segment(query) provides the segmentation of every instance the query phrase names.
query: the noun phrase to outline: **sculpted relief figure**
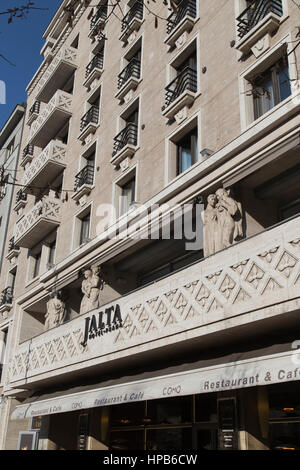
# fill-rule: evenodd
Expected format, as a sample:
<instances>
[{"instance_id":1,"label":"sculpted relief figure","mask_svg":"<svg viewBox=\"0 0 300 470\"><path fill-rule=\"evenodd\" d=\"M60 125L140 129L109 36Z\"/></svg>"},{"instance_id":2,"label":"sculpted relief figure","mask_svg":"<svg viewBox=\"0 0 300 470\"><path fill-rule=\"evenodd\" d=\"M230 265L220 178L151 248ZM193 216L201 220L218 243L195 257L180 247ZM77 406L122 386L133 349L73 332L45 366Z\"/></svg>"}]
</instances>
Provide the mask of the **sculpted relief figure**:
<instances>
[{"instance_id":1,"label":"sculpted relief figure","mask_svg":"<svg viewBox=\"0 0 300 470\"><path fill-rule=\"evenodd\" d=\"M45 317L45 330L48 330L57 326L58 326L64 322L66 316L66 312L65 303L62 301L60 292L54 292L50 295L50 299L47 303L47 311Z\"/></svg>"},{"instance_id":2,"label":"sculpted relief figure","mask_svg":"<svg viewBox=\"0 0 300 470\"><path fill-rule=\"evenodd\" d=\"M229 196L229 191L223 188L221 188L207 198L207 207L203 214L204 230L204 255L208 256L231 245L232 244L243 237L241 204L239 203Z\"/></svg>"},{"instance_id":3,"label":"sculpted relief figure","mask_svg":"<svg viewBox=\"0 0 300 470\"><path fill-rule=\"evenodd\" d=\"M100 268L97 266L92 266L91 268L84 271L84 278L81 289L83 294L84 294L81 302L80 309L80 314L85 313L91 310L98 308L100 304L99 294L103 284L102 278L101 280L100 275Z\"/></svg>"}]
</instances>

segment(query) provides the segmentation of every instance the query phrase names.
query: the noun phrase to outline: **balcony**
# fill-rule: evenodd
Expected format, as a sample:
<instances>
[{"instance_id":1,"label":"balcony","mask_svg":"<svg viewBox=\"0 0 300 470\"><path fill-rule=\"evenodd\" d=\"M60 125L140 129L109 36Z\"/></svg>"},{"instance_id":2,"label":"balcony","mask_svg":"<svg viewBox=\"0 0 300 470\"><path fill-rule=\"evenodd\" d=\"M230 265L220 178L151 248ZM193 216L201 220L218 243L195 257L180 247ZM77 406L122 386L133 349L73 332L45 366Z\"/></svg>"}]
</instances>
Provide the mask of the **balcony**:
<instances>
[{"instance_id":1,"label":"balcony","mask_svg":"<svg viewBox=\"0 0 300 470\"><path fill-rule=\"evenodd\" d=\"M119 298L107 305L101 306L101 312L119 305L122 319L122 326L102 335L95 331L94 339L88 339L87 344L84 343L86 317L92 317L93 312L81 315L63 325L30 339L19 345L11 361L10 378L15 387L35 382L49 379L49 372L61 377L65 374L95 366L102 367L108 361L118 361L122 357L127 357L146 351L156 351L164 345L165 349L175 347L178 342L200 341L208 335L215 335L216 339L221 332L230 329L238 334L238 329L256 325L263 330L266 321L270 323L276 320L277 326L293 319L296 323L300 294L300 227L299 216L262 232L224 250L165 277L151 284ZM98 316L99 308L94 313Z\"/></svg>"},{"instance_id":2,"label":"balcony","mask_svg":"<svg viewBox=\"0 0 300 470\"><path fill-rule=\"evenodd\" d=\"M93 187L94 181L94 166L89 164L88 163L75 177L75 182L74 189L75 193L72 197L75 201L79 201L83 196L90 194L91 191Z\"/></svg>"},{"instance_id":3,"label":"balcony","mask_svg":"<svg viewBox=\"0 0 300 470\"><path fill-rule=\"evenodd\" d=\"M31 125L37 118L39 114L40 110L40 101L35 101L32 107L30 108L29 112L29 116L27 122L28 125Z\"/></svg>"},{"instance_id":4,"label":"balcony","mask_svg":"<svg viewBox=\"0 0 300 470\"><path fill-rule=\"evenodd\" d=\"M28 144L24 149L22 153L22 160L20 164L21 166L25 168L27 164L31 162L33 158L34 152L34 146L30 144Z\"/></svg>"},{"instance_id":5,"label":"balcony","mask_svg":"<svg viewBox=\"0 0 300 470\"><path fill-rule=\"evenodd\" d=\"M60 90L58 90L38 118L32 125L29 139L31 144L43 148L53 139L58 132L69 120L72 114L72 102L73 96L70 94Z\"/></svg>"},{"instance_id":6,"label":"balcony","mask_svg":"<svg viewBox=\"0 0 300 470\"><path fill-rule=\"evenodd\" d=\"M3 318L7 318L7 315L10 310L11 310L13 299L13 288L11 287L7 287L2 291L0 299L0 314L1 312Z\"/></svg>"},{"instance_id":7,"label":"balcony","mask_svg":"<svg viewBox=\"0 0 300 470\"><path fill-rule=\"evenodd\" d=\"M60 225L60 216L61 200L52 196L44 196L33 208L16 223L15 228L14 237L15 243L24 248L31 248L37 244L41 240L52 231Z\"/></svg>"},{"instance_id":8,"label":"balcony","mask_svg":"<svg viewBox=\"0 0 300 470\"><path fill-rule=\"evenodd\" d=\"M118 90L119 90L115 96L121 101L122 101L127 94L132 90L132 91L136 89L140 81L141 61L135 58L133 58L118 76Z\"/></svg>"},{"instance_id":9,"label":"balcony","mask_svg":"<svg viewBox=\"0 0 300 470\"><path fill-rule=\"evenodd\" d=\"M62 47L58 52L39 81L37 89L37 99L46 103L50 100L53 95L58 89L62 88L71 76L77 67L77 56L78 50L72 47Z\"/></svg>"},{"instance_id":10,"label":"balcony","mask_svg":"<svg viewBox=\"0 0 300 470\"><path fill-rule=\"evenodd\" d=\"M167 25L167 36L165 40L166 44L173 48L176 44L180 37L183 37L184 33L188 34L193 28L196 21L197 11L196 0L185 0L180 3L177 13L173 12L168 18ZM179 48L181 43L178 43Z\"/></svg>"},{"instance_id":11,"label":"balcony","mask_svg":"<svg viewBox=\"0 0 300 470\"><path fill-rule=\"evenodd\" d=\"M127 42L130 36L135 37L137 32L140 28L143 20L143 3L138 1L133 4L133 5L127 13L122 20L121 25L121 35L119 39L124 43L128 43Z\"/></svg>"},{"instance_id":12,"label":"balcony","mask_svg":"<svg viewBox=\"0 0 300 470\"><path fill-rule=\"evenodd\" d=\"M23 177L22 184L24 187L24 192L31 194L33 193L33 186L41 188L47 186L47 182L52 181L61 173L66 166L66 152L67 146L61 142L55 140L50 142L40 155L36 156L26 170Z\"/></svg>"},{"instance_id":13,"label":"balcony","mask_svg":"<svg viewBox=\"0 0 300 470\"><path fill-rule=\"evenodd\" d=\"M103 70L104 53L101 51L96 54L90 62L86 68L86 79L84 83L84 87L90 88L90 87L93 82L101 77Z\"/></svg>"},{"instance_id":14,"label":"balcony","mask_svg":"<svg viewBox=\"0 0 300 470\"><path fill-rule=\"evenodd\" d=\"M197 91L197 71L190 67L186 67L183 71L179 73L175 79L166 87L165 108L162 114L168 119L173 119L179 111L186 107L191 107L195 99Z\"/></svg>"},{"instance_id":15,"label":"balcony","mask_svg":"<svg viewBox=\"0 0 300 470\"><path fill-rule=\"evenodd\" d=\"M8 254L6 255L6 259L8 259L11 263L11 264L15 263L20 252L20 247L14 243L14 237L12 237L9 242L8 250Z\"/></svg>"},{"instance_id":16,"label":"balcony","mask_svg":"<svg viewBox=\"0 0 300 470\"><path fill-rule=\"evenodd\" d=\"M255 0L237 17L237 26L239 41L236 47L243 53L248 53L253 45L258 42L261 38L267 34L272 34L279 26L281 18L283 14L282 0Z\"/></svg>"},{"instance_id":17,"label":"balcony","mask_svg":"<svg viewBox=\"0 0 300 470\"><path fill-rule=\"evenodd\" d=\"M89 36L90 38L94 38L104 27L106 22L108 6L107 3L98 8L97 13L92 17L90 25L90 31Z\"/></svg>"},{"instance_id":18,"label":"balcony","mask_svg":"<svg viewBox=\"0 0 300 470\"><path fill-rule=\"evenodd\" d=\"M15 202L14 210L20 215L21 212L25 207L27 203L27 195L23 190L19 190L16 195L16 204Z\"/></svg>"},{"instance_id":19,"label":"balcony","mask_svg":"<svg viewBox=\"0 0 300 470\"><path fill-rule=\"evenodd\" d=\"M124 129L114 138L114 144L111 162L116 168L122 161L128 157L131 158L137 150L137 146L138 126L133 123L128 123Z\"/></svg>"},{"instance_id":20,"label":"balcony","mask_svg":"<svg viewBox=\"0 0 300 470\"><path fill-rule=\"evenodd\" d=\"M81 132L78 138L82 141L85 141L86 137L90 134L95 132L99 125L99 107L95 106L91 106L91 107L87 112L82 118L81 121L80 130Z\"/></svg>"}]
</instances>

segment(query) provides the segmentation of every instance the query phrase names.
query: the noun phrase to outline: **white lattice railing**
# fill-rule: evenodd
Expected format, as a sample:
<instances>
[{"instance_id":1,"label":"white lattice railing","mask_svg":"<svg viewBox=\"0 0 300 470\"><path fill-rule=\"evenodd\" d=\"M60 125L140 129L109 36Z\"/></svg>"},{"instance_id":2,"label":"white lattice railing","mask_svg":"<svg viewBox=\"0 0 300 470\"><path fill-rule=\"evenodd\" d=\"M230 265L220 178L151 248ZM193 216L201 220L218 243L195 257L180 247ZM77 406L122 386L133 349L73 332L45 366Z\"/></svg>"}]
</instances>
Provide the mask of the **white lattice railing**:
<instances>
[{"instance_id":1,"label":"white lattice railing","mask_svg":"<svg viewBox=\"0 0 300 470\"><path fill-rule=\"evenodd\" d=\"M31 127L30 135L28 140L31 141L39 131L42 126L44 126L47 121L54 110L56 109L60 110L64 112L71 113L72 103L72 95L68 93L61 90L58 90L38 117L34 122Z\"/></svg>"},{"instance_id":2,"label":"white lattice railing","mask_svg":"<svg viewBox=\"0 0 300 470\"><path fill-rule=\"evenodd\" d=\"M121 298L107 306L101 307L104 312L107 307L119 305L123 321L123 327L88 341L86 347L81 346L85 330L85 318L99 311L82 315L69 322L21 344L10 361L10 381L14 382L35 377L56 370L56 374L62 374L71 366L85 367L120 357L120 351L124 355L136 354L138 350L145 351L145 346L149 349L186 340L231 327L272 316L299 308L300 288L300 225L298 217L285 223L263 232L150 285ZM284 301L284 306L280 309L280 305Z\"/></svg>"},{"instance_id":3,"label":"white lattice railing","mask_svg":"<svg viewBox=\"0 0 300 470\"><path fill-rule=\"evenodd\" d=\"M55 140L50 142L41 154L34 158L32 162L28 167L25 172L23 177L22 184L24 186L30 185L33 180L40 172L46 165L50 161L57 162L58 164L62 164L65 162L66 154L66 150L67 146L61 142Z\"/></svg>"},{"instance_id":4,"label":"white lattice railing","mask_svg":"<svg viewBox=\"0 0 300 470\"><path fill-rule=\"evenodd\" d=\"M61 48L54 58L49 66L40 79L37 86L37 92L40 92L45 85L49 81L61 62L64 62L74 66L74 69L77 65L77 50L70 46Z\"/></svg>"},{"instance_id":5,"label":"white lattice railing","mask_svg":"<svg viewBox=\"0 0 300 470\"><path fill-rule=\"evenodd\" d=\"M49 221L60 223L60 215L61 201L55 197L44 196L31 210L18 221L15 226L14 239L16 244L18 244L24 235L32 229L37 223L41 219L46 219Z\"/></svg>"}]
</instances>

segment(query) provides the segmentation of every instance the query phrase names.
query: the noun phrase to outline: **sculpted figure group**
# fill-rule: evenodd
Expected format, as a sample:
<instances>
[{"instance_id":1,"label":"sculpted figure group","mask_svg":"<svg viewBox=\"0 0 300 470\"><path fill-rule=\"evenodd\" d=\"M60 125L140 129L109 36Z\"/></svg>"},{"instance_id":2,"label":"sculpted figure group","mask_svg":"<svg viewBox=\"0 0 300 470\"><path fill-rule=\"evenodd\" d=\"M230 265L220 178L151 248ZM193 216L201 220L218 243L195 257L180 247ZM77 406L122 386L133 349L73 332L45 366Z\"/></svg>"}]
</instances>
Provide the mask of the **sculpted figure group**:
<instances>
[{"instance_id":1,"label":"sculpted figure group","mask_svg":"<svg viewBox=\"0 0 300 470\"><path fill-rule=\"evenodd\" d=\"M84 280L82 281L81 290L83 294L80 306L80 314L99 308L100 303L100 299L99 297L100 291L103 287L103 281L100 275L100 270L99 266L93 266L84 271ZM46 305L47 309L45 317L45 330L49 330L62 324L66 319L66 306L62 299L62 293L54 291L50 294L50 298Z\"/></svg>"},{"instance_id":2,"label":"sculpted figure group","mask_svg":"<svg viewBox=\"0 0 300 470\"><path fill-rule=\"evenodd\" d=\"M241 204L234 200L226 189L220 187L215 194L212 194L207 197L207 207L204 213L203 219L204 225L204 256L208 256L227 247L242 238L243 234L242 223L242 215Z\"/></svg>"}]
</instances>

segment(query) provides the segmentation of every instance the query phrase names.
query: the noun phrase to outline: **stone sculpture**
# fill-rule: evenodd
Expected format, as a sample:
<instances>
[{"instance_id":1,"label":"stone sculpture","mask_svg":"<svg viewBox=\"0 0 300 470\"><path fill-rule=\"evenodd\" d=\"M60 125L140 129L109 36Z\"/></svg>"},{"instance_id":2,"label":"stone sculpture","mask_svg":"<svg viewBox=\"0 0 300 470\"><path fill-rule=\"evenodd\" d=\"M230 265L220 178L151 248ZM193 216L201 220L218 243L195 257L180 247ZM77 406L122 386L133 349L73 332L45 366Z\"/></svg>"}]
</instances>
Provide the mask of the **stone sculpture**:
<instances>
[{"instance_id":1,"label":"stone sculpture","mask_svg":"<svg viewBox=\"0 0 300 470\"><path fill-rule=\"evenodd\" d=\"M229 246L243 237L241 204L236 201L229 195L229 191L223 188L219 188L215 194L208 195L207 202L207 207L204 212L203 218L204 226L204 255L208 256Z\"/></svg>"},{"instance_id":2,"label":"stone sculpture","mask_svg":"<svg viewBox=\"0 0 300 470\"><path fill-rule=\"evenodd\" d=\"M45 317L45 330L48 330L57 326L58 326L64 322L66 316L66 312L65 303L62 301L60 292L54 292L50 294L50 299L47 303L47 311Z\"/></svg>"},{"instance_id":3,"label":"stone sculpture","mask_svg":"<svg viewBox=\"0 0 300 470\"><path fill-rule=\"evenodd\" d=\"M80 314L93 310L98 308L100 304L99 294L103 284L102 278L101 280L100 275L100 270L99 266L93 266L84 271L84 278L81 289L84 295L81 302L80 309Z\"/></svg>"}]
</instances>

